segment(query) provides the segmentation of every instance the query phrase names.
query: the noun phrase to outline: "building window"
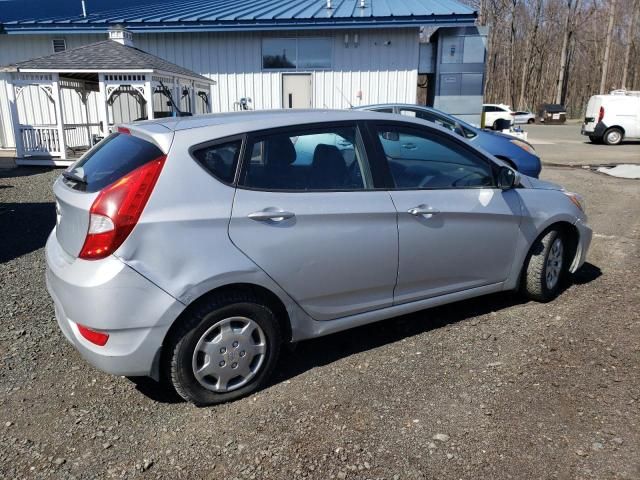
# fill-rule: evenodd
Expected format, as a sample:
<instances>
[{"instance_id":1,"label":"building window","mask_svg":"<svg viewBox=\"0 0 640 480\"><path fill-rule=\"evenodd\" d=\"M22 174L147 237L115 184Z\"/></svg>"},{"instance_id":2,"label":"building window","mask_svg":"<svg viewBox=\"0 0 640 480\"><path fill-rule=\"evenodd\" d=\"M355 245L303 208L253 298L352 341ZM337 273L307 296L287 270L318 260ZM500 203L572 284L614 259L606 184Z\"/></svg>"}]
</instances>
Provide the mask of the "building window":
<instances>
[{"instance_id":1,"label":"building window","mask_svg":"<svg viewBox=\"0 0 640 480\"><path fill-rule=\"evenodd\" d=\"M62 52L66 50L66 40L64 39L53 39L52 42L53 49L54 53Z\"/></svg>"},{"instance_id":2,"label":"building window","mask_svg":"<svg viewBox=\"0 0 640 480\"><path fill-rule=\"evenodd\" d=\"M319 37L317 38L264 38L262 41L262 51L263 69L285 69L289 70L302 69L325 69L331 67L332 44L332 38L327 38Z\"/></svg>"},{"instance_id":3,"label":"building window","mask_svg":"<svg viewBox=\"0 0 640 480\"><path fill-rule=\"evenodd\" d=\"M285 38L269 38L263 40L262 47L263 69L295 69L297 57L297 39L293 38L289 39Z\"/></svg>"}]
</instances>

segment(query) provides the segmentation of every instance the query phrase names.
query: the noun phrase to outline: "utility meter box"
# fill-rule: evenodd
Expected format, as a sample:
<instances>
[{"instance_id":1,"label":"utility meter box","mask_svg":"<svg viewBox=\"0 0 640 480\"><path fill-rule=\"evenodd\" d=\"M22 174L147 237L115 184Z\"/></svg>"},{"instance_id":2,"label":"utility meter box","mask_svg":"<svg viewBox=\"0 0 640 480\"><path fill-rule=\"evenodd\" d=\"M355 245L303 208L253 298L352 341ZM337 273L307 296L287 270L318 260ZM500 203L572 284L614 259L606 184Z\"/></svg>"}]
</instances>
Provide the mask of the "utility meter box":
<instances>
[{"instance_id":1,"label":"utility meter box","mask_svg":"<svg viewBox=\"0 0 640 480\"><path fill-rule=\"evenodd\" d=\"M485 27L444 27L436 30L429 38L429 43L421 44L420 51L420 68L419 73L427 74L428 83L427 104L476 125L480 126L483 98L487 32ZM431 47L422 47L427 44Z\"/></svg>"}]
</instances>

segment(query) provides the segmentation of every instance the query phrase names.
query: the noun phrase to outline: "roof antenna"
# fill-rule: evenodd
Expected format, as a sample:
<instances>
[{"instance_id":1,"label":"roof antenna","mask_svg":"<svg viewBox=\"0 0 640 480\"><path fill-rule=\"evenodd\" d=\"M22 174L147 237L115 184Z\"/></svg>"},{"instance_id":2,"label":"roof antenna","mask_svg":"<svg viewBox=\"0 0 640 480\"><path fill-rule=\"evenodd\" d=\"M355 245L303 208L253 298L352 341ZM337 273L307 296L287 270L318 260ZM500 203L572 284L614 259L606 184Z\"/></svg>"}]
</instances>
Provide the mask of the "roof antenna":
<instances>
[{"instance_id":1,"label":"roof antenna","mask_svg":"<svg viewBox=\"0 0 640 480\"><path fill-rule=\"evenodd\" d=\"M87 16L86 9L85 0L81 0L82 12L83 17L86 18Z\"/></svg>"}]
</instances>

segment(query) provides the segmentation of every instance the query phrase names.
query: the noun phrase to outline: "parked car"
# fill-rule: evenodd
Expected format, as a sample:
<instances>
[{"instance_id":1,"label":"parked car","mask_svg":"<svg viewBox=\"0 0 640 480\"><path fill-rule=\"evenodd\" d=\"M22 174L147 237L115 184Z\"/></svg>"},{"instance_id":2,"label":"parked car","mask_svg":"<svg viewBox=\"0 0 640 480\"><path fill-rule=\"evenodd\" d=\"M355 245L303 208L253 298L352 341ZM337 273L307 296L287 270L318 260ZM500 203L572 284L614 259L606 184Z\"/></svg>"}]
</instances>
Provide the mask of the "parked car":
<instances>
[{"instance_id":1,"label":"parked car","mask_svg":"<svg viewBox=\"0 0 640 480\"><path fill-rule=\"evenodd\" d=\"M549 125L565 124L567 117L566 107L561 104L540 104L538 107L538 117L540 122Z\"/></svg>"},{"instance_id":2,"label":"parked car","mask_svg":"<svg viewBox=\"0 0 640 480\"><path fill-rule=\"evenodd\" d=\"M594 95L588 101L585 118L581 131L582 135L587 135L592 143L604 143L608 145L618 145L625 139L640 139L640 91L635 92L619 90L607 95Z\"/></svg>"},{"instance_id":3,"label":"parked car","mask_svg":"<svg viewBox=\"0 0 640 480\"><path fill-rule=\"evenodd\" d=\"M383 104L358 107L356 108L385 113L394 113L417 118L432 122L460 135L477 146L482 148L496 157L504 161L513 168L526 175L537 178L541 170L541 162L532 145L525 141L503 133L490 131L478 128L450 115L430 107L405 104Z\"/></svg>"},{"instance_id":4,"label":"parked car","mask_svg":"<svg viewBox=\"0 0 640 480\"><path fill-rule=\"evenodd\" d=\"M491 128L495 130L499 129L499 124L508 122L509 124L513 124L514 120L515 112L511 110L510 106L503 104L483 104L484 125L483 126L487 128ZM504 120L504 122L500 122L500 120Z\"/></svg>"},{"instance_id":5,"label":"parked car","mask_svg":"<svg viewBox=\"0 0 640 480\"><path fill-rule=\"evenodd\" d=\"M149 121L128 125L105 139L61 175L54 184L58 220L46 244L47 282L61 331L87 361L115 375L164 377L184 399L203 406L236 399L264 386L275 367L283 345L434 306L489 293L522 288L529 298L545 302L559 294L564 276L582 266L592 237L579 196L554 185L521 175L456 134L424 120L361 111L307 111L253 112Z\"/></svg>"},{"instance_id":6,"label":"parked car","mask_svg":"<svg viewBox=\"0 0 640 480\"><path fill-rule=\"evenodd\" d=\"M536 117L534 113L526 111L516 111L514 117L514 123L517 124L531 124L535 123L535 121Z\"/></svg>"}]
</instances>

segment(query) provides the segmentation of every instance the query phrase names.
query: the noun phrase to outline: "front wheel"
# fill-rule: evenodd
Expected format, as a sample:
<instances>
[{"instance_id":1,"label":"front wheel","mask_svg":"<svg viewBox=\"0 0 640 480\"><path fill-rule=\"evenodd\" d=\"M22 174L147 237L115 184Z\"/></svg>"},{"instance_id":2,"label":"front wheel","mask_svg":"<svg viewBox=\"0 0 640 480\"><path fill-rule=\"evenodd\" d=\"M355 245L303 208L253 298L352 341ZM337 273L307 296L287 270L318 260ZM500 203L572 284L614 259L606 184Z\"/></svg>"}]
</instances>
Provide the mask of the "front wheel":
<instances>
[{"instance_id":1,"label":"front wheel","mask_svg":"<svg viewBox=\"0 0 640 480\"><path fill-rule=\"evenodd\" d=\"M566 248L564 237L559 230L553 229L534 242L525 265L523 284L524 293L530 298L540 302L548 302L555 298L559 293L566 270L565 264Z\"/></svg>"},{"instance_id":2,"label":"front wheel","mask_svg":"<svg viewBox=\"0 0 640 480\"><path fill-rule=\"evenodd\" d=\"M240 292L215 295L190 310L180 320L180 324L172 334L166 346L165 371L172 385L180 396L198 406L205 406L231 401L250 394L265 384L275 367L280 352L281 336L278 322L270 308L254 298Z\"/></svg>"},{"instance_id":3,"label":"front wheel","mask_svg":"<svg viewBox=\"0 0 640 480\"><path fill-rule=\"evenodd\" d=\"M527 123L530 124L531 124L535 123L535 119L531 118L529 119L528 119Z\"/></svg>"}]
</instances>

